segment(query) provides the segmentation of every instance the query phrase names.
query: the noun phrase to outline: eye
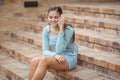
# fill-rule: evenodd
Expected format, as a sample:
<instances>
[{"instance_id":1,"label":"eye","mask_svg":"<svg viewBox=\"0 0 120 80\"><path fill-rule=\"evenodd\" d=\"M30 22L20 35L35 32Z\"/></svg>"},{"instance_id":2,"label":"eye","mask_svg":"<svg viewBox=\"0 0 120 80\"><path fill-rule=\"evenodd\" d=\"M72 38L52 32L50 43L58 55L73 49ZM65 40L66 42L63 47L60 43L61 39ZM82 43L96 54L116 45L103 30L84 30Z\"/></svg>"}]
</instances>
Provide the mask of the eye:
<instances>
[{"instance_id":1,"label":"eye","mask_svg":"<svg viewBox=\"0 0 120 80\"><path fill-rule=\"evenodd\" d=\"M50 16L47 18L51 19L54 17Z\"/></svg>"},{"instance_id":2,"label":"eye","mask_svg":"<svg viewBox=\"0 0 120 80\"><path fill-rule=\"evenodd\" d=\"M58 19L58 16L55 16L55 19Z\"/></svg>"}]
</instances>

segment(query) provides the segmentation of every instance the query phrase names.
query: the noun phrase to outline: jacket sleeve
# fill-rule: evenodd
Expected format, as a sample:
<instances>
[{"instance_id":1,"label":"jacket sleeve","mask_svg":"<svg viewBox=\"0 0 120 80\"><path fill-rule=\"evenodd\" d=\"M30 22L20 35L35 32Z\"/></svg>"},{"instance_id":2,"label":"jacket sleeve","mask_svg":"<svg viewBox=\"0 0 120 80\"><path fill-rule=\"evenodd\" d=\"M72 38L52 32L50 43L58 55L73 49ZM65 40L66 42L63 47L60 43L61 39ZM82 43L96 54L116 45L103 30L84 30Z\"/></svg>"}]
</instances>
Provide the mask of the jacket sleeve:
<instances>
[{"instance_id":1,"label":"jacket sleeve","mask_svg":"<svg viewBox=\"0 0 120 80\"><path fill-rule=\"evenodd\" d=\"M49 42L49 31L48 33L47 28L46 26L43 30L42 35L42 51L43 55L49 56L53 56L57 53L50 51Z\"/></svg>"},{"instance_id":2,"label":"jacket sleeve","mask_svg":"<svg viewBox=\"0 0 120 80\"><path fill-rule=\"evenodd\" d=\"M60 53L65 50L71 40L72 37L74 32L73 28L69 27L70 28L66 28L64 32L59 32L58 39L56 45L56 53Z\"/></svg>"}]
</instances>

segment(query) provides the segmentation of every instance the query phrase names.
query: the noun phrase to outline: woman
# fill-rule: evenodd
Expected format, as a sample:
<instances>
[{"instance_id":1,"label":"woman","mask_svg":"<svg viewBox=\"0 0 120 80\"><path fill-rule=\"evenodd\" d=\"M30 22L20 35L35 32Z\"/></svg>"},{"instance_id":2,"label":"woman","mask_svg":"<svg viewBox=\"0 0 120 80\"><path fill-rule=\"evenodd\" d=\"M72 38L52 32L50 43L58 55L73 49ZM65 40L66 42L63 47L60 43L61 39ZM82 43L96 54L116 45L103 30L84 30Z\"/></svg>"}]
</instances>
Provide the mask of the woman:
<instances>
[{"instance_id":1,"label":"woman","mask_svg":"<svg viewBox=\"0 0 120 80\"><path fill-rule=\"evenodd\" d=\"M78 48L76 44L74 42L74 30L72 26L70 25L65 24L64 21L64 16L62 14L62 9L59 7L55 6L48 8L48 19L49 25L46 26L43 30L42 36L42 40L43 44L42 45L43 55L40 56L36 58L32 59L30 66L30 69L28 77L29 77L29 80L41 80L43 79L47 69L62 70L60 71L65 70L70 70L74 68L77 63L77 58Z\"/></svg>"}]
</instances>

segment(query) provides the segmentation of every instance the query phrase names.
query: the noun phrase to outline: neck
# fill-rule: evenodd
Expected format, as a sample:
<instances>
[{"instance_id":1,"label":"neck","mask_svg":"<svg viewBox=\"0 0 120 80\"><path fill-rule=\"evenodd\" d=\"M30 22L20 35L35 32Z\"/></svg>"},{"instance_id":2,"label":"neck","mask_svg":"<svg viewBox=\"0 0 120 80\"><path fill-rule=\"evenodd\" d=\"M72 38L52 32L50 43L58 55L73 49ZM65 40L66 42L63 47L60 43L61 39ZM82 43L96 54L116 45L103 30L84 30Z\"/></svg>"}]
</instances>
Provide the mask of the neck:
<instances>
[{"instance_id":1,"label":"neck","mask_svg":"<svg viewBox=\"0 0 120 80\"><path fill-rule=\"evenodd\" d=\"M59 30L59 27L57 26L50 26L51 29L57 31Z\"/></svg>"}]
</instances>

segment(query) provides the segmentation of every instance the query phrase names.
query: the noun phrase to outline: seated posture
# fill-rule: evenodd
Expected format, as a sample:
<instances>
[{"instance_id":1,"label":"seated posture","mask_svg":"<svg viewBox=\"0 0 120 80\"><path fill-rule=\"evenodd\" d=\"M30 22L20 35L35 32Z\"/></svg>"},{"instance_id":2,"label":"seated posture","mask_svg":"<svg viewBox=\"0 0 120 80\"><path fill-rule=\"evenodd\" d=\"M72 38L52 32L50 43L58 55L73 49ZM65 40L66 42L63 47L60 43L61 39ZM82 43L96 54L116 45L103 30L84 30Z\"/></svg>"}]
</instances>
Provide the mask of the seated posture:
<instances>
[{"instance_id":1,"label":"seated posture","mask_svg":"<svg viewBox=\"0 0 120 80\"><path fill-rule=\"evenodd\" d=\"M31 60L30 68L29 72L28 77L29 80L43 80L45 74L47 69L52 69L62 71L66 70L70 70L74 68L77 63L77 59L78 47L74 42L74 35L75 35L73 27L71 25L65 24L64 20L64 16L62 14L62 10L61 8L56 6L53 6L48 9L48 20L49 24L43 29L42 38L42 52L43 54Z\"/></svg>"}]
</instances>

